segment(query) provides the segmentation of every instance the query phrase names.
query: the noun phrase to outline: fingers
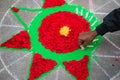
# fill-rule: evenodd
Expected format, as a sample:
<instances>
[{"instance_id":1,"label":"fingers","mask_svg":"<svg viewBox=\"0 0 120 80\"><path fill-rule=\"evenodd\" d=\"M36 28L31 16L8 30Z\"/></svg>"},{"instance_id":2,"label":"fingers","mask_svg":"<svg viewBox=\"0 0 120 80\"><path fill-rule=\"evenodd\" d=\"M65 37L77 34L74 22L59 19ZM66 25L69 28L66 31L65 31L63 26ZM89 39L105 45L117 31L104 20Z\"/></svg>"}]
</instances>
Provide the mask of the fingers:
<instances>
[{"instance_id":1,"label":"fingers","mask_svg":"<svg viewBox=\"0 0 120 80\"><path fill-rule=\"evenodd\" d=\"M79 43L78 41L79 47L82 49L80 50L84 50L86 48L83 46L84 40L83 38L82 40L80 35L78 39Z\"/></svg>"},{"instance_id":2,"label":"fingers","mask_svg":"<svg viewBox=\"0 0 120 80\"><path fill-rule=\"evenodd\" d=\"M89 43L89 41L81 41L81 43L79 43L81 49L84 50Z\"/></svg>"},{"instance_id":3,"label":"fingers","mask_svg":"<svg viewBox=\"0 0 120 80\"><path fill-rule=\"evenodd\" d=\"M79 45L82 51L83 50L86 48L83 46L84 41L80 39L79 40Z\"/></svg>"},{"instance_id":4,"label":"fingers","mask_svg":"<svg viewBox=\"0 0 120 80\"><path fill-rule=\"evenodd\" d=\"M82 45L85 47L87 47L87 45L91 42L89 41L84 41Z\"/></svg>"},{"instance_id":5,"label":"fingers","mask_svg":"<svg viewBox=\"0 0 120 80\"><path fill-rule=\"evenodd\" d=\"M92 42L95 37L97 36L97 32L95 31L88 31L90 32L85 32L80 34L78 38L79 42L79 46L81 46L81 48L85 48L88 44Z\"/></svg>"},{"instance_id":6,"label":"fingers","mask_svg":"<svg viewBox=\"0 0 120 80\"><path fill-rule=\"evenodd\" d=\"M83 40L79 39L78 39L79 42L78 42L80 46L83 42Z\"/></svg>"},{"instance_id":7,"label":"fingers","mask_svg":"<svg viewBox=\"0 0 120 80\"><path fill-rule=\"evenodd\" d=\"M79 38L79 45L82 50L84 50L91 41L92 40L80 40Z\"/></svg>"},{"instance_id":8,"label":"fingers","mask_svg":"<svg viewBox=\"0 0 120 80\"><path fill-rule=\"evenodd\" d=\"M81 50L84 50L86 48L82 45L80 45Z\"/></svg>"}]
</instances>

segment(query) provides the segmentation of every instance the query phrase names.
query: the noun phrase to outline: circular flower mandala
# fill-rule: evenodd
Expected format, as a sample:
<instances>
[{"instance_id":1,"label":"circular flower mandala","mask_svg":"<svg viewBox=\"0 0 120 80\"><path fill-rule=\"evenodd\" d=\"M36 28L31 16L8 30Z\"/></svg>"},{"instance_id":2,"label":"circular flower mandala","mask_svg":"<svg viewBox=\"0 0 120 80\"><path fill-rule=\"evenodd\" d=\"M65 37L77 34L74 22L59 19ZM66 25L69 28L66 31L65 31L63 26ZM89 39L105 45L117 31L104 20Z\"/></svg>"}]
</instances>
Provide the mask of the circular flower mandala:
<instances>
[{"instance_id":1,"label":"circular flower mandala","mask_svg":"<svg viewBox=\"0 0 120 80\"><path fill-rule=\"evenodd\" d=\"M39 28L39 40L44 46L52 51L54 51L58 53L63 53L72 52L72 51L77 49L79 48L78 41L78 37L81 32L85 32L90 30L89 26L90 26L88 22L81 16L78 16L77 14L70 12L64 11L60 11L62 12L57 12L52 14L48 16L44 19L43 18L42 23L40 27Z\"/></svg>"}]
</instances>

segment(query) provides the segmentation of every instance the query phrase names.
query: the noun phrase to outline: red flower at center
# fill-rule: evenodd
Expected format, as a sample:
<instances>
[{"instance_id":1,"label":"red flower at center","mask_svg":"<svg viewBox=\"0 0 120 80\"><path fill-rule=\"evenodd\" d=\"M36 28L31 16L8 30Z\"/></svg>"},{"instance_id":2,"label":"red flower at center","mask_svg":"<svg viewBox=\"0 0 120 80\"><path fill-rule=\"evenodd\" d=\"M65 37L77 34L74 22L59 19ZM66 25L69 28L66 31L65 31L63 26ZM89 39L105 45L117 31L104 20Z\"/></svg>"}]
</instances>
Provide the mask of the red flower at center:
<instances>
[{"instance_id":1,"label":"red flower at center","mask_svg":"<svg viewBox=\"0 0 120 80\"><path fill-rule=\"evenodd\" d=\"M71 52L79 48L78 41L78 37L81 32L85 32L90 31L89 24L82 16L78 16L77 14L70 12L64 11L62 12L57 12L48 16L44 19L43 20L41 26L39 28L39 40L42 44L43 46L44 44L45 48L50 49L52 51L54 51L58 53L64 53Z\"/></svg>"}]
</instances>

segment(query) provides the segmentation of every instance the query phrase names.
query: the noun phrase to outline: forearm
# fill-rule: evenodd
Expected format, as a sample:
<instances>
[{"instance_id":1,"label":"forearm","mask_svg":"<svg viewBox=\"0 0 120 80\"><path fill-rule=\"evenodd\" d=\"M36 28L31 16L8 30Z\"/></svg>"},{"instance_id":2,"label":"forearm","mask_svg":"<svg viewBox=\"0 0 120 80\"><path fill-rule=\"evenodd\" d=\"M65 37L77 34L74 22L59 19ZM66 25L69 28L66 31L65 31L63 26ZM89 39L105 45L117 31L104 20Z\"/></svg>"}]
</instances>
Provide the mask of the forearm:
<instances>
[{"instance_id":1,"label":"forearm","mask_svg":"<svg viewBox=\"0 0 120 80\"><path fill-rule=\"evenodd\" d=\"M103 23L100 24L96 29L96 30L98 34L99 35L103 35L108 32L112 32L120 30L120 8L118 9L116 9L109 14L103 19Z\"/></svg>"}]
</instances>

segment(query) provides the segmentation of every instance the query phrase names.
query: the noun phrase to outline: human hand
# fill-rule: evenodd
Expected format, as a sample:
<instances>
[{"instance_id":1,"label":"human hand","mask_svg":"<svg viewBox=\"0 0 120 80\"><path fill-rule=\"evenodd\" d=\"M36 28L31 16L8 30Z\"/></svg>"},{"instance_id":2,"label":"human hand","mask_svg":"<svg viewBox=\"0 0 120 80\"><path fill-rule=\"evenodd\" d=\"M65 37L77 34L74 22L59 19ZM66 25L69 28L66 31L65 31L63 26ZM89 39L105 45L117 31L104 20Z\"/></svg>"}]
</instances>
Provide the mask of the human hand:
<instances>
[{"instance_id":1,"label":"human hand","mask_svg":"<svg viewBox=\"0 0 120 80\"><path fill-rule=\"evenodd\" d=\"M81 47L81 49L84 49L88 44L92 42L94 38L98 35L95 29L94 31L84 32L80 34L78 38L79 44Z\"/></svg>"}]
</instances>

